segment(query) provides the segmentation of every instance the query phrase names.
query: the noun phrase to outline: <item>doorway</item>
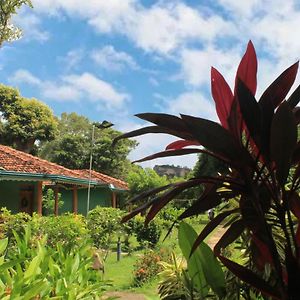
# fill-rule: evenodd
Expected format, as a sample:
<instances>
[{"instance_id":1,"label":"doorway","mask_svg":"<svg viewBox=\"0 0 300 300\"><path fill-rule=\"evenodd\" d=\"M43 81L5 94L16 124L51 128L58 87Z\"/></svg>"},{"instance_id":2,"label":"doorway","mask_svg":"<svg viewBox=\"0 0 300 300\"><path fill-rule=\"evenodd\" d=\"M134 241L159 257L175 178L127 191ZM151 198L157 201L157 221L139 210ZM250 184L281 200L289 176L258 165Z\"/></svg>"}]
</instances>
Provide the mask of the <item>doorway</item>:
<instances>
[{"instance_id":1,"label":"doorway","mask_svg":"<svg viewBox=\"0 0 300 300\"><path fill-rule=\"evenodd\" d=\"M30 215L32 215L33 211L34 195L34 190L33 186L29 185L31 186L21 187L20 194L19 210L20 212L24 212Z\"/></svg>"}]
</instances>

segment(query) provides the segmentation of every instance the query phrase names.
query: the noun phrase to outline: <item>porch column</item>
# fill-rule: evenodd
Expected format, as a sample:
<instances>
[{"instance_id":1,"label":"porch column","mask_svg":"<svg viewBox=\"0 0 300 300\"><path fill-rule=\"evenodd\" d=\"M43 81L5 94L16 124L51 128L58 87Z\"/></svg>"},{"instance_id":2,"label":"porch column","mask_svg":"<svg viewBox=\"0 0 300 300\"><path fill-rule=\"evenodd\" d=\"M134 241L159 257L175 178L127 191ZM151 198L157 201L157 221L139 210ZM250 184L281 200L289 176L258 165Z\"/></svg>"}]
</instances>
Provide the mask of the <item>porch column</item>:
<instances>
[{"instance_id":1,"label":"porch column","mask_svg":"<svg viewBox=\"0 0 300 300\"><path fill-rule=\"evenodd\" d=\"M113 208L116 208L117 204L116 206L117 203L117 200L116 193L114 192L112 192L112 195L111 204Z\"/></svg>"},{"instance_id":2,"label":"porch column","mask_svg":"<svg viewBox=\"0 0 300 300\"><path fill-rule=\"evenodd\" d=\"M78 213L78 201L77 188L75 185L73 188L73 196L72 194L73 198L72 196L73 204L73 213L76 214Z\"/></svg>"},{"instance_id":3,"label":"porch column","mask_svg":"<svg viewBox=\"0 0 300 300\"><path fill-rule=\"evenodd\" d=\"M54 212L55 216L58 216L58 193L59 189L57 185L55 185L54 190L55 203L54 204Z\"/></svg>"},{"instance_id":4,"label":"porch column","mask_svg":"<svg viewBox=\"0 0 300 300\"><path fill-rule=\"evenodd\" d=\"M42 186L43 182L41 181L37 183L37 214L40 216L42 216Z\"/></svg>"}]
</instances>

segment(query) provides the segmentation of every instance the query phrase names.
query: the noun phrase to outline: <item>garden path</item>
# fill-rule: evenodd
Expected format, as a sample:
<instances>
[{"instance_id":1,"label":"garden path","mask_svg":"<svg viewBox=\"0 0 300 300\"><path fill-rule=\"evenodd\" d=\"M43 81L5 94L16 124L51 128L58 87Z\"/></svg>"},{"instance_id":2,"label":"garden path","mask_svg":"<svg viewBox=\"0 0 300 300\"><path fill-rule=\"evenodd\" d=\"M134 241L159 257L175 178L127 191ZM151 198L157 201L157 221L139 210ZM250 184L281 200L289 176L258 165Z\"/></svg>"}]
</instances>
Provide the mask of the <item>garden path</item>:
<instances>
[{"instance_id":1,"label":"garden path","mask_svg":"<svg viewBox=\"0 0 300 300\"><path fill-rule=\"evenodd\" d=\"M222 235L223 235L226 230L227 229L221 226L220 226L211 234L212 235L208 238L207 243L210 247L212 249L219 240Z\"/></svg>"}]
</instances>

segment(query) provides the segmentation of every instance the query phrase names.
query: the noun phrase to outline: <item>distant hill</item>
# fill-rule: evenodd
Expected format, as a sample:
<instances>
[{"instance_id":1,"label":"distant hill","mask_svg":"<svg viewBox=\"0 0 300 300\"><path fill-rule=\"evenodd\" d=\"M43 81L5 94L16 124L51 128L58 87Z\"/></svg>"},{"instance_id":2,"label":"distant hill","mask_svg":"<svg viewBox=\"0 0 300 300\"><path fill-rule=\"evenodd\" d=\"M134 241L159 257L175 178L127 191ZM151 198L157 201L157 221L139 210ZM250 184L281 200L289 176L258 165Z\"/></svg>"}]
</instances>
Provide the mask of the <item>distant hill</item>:
<instances>
[{"instance_id":1,"label":"distant hill","mask_svg":"<svg viewBox=\"0 0 300 300\"><path fill-rule=\"evenodd\" d=\"M183 177L189 173L192 170L187 167L183 167L171 165L155 165L153 169L158 175L163 176L165 175L170 178L177 177Z\"/></svg>"}]
</instances>

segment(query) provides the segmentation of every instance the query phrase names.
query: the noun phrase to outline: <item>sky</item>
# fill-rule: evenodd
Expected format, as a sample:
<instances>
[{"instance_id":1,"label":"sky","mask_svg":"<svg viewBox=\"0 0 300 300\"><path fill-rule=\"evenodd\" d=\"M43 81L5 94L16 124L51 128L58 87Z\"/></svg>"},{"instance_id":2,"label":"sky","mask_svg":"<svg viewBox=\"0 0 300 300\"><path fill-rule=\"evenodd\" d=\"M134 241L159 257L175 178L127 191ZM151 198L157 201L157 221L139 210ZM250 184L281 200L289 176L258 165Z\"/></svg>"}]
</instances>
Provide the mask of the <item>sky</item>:
<instances>
[{"instance_id":1,"label":"sky","mask_svg":"<svg viewBox=\"0 0 300 300\"><path fill-rule=\"evenodd\" d=\"M126 132L147 125L133 114L145 112L162 112L178 115L182 113L217 120L213 101L210 92L210 69L212 65L221 72L232 87L236 69L250 39L254 42L259 61L258 74L258 95L286 68L299 59L300 53L300 41L297 31L300 26L300 4L298 0L274 1L201 0L171 1L131 0L32 0L34 9L22 8L12 21L23 29L23 37L18 41L3 46L0 50L0 82L18 88L23 96L37 98L51 107L57 117L63 112L75 112L96 121L108 120L114 123L116 129ZM130 159L137 159L164 149L167 144L177 138L156 134L138 138L139 145L130 155ZM171 164L192 167L197 159L194 155L180 157L159 159L144 163L143 166L153 166L157 164Z\"/></svg>"}]
</instances>

